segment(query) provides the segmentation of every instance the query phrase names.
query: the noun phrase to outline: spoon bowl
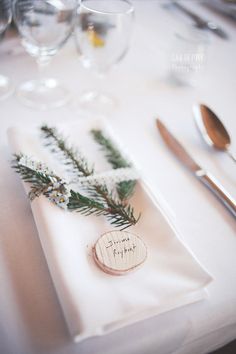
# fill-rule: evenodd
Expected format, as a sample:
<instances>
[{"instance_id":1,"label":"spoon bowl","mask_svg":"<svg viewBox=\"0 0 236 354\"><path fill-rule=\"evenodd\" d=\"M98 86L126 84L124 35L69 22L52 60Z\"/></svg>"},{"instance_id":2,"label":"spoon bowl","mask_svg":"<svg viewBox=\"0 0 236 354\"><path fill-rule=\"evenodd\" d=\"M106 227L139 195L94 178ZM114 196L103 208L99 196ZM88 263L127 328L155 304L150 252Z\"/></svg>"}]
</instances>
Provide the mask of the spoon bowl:
<instances>
[{"instance_id":1,"label":"spoon bowl","mask_svg":"<svg viewBox=\"0 0 236 354\"><path fill-rule=\"evenodd\" d=\"M236 159L230 150L231 140L230 135L221 121L217 116L210 108L203 104L193 106L193 111L195 119L196 124L202 136L207 144L219 150L227 152L230 157L231 157L235 163Z\"/></svg>"}]
</instances>

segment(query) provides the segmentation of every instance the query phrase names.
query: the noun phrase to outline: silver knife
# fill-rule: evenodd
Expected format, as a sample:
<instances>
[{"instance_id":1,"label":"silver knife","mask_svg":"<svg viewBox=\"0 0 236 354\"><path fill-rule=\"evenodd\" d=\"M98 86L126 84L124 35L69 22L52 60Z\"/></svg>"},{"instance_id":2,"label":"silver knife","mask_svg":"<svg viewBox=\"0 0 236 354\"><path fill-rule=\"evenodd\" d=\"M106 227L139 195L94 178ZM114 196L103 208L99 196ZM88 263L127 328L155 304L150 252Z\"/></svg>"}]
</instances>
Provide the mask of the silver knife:
<instances>
[{"instance_id":1,"label":"silver knife","mask_svg":"<svg viewBox=\"0 0 236 354\"><path fill-rule=\"evenodd\" d=\"M158 118L156 121L157 127L164 141L168 147L183 164L190 169L193 173L204 185L208 187L210 191L214 193L214 194L228 209L235 218L236 216L236 201L229 195L215 178L203 169L198 164L189 154L176 138L172 134Z\"/></svg>"},{"instance_id":2,"label":"silver knife","mask_svg":"<svg viewBox=\"0 0 236 354\"><path fill-rule=\"evenodd\" d=\"M195 23L196 26L201 29L207 29L211 31L220 37L224 39L228 39L228 36L226 32L212 21L209 21L204 19L196 14L192 11L187 8L178 2L174 1L172 1L172 5L173 5L179 10L190 17Z\"/></svg>"}]
</instances>

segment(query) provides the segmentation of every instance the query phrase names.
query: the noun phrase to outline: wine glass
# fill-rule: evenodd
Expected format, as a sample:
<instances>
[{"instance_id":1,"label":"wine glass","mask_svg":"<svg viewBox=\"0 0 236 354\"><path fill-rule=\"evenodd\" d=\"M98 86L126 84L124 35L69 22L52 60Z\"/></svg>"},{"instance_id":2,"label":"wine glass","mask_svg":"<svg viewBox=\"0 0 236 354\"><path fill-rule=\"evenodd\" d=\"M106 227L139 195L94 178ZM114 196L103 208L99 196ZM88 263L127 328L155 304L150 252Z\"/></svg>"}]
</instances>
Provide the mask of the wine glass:
<instances>
[{"instance_id":1,"label":"wine glass","mask_svg":"<svg viewBox=\"0 0 236 354\"><path fill-rule=\"evenodd\" d=\"M195 86L203 73L204 75L204 70L206 63L207 56L207 52L209 41L208 33L200 29L184 25L181 25L175 32L169 42L169 48L166 54L167 54L168 72L167 78L169 82L175 85L180 86Z\"/></svg>"},{"instance_id":2,"label":"wine glass","mask_svg":"<svg viewBox=\"0 0 236 354\"><path fill-rule=\"evenodd\" d=\"M79 8L77 24L75 28L75 34L76 44L82 63L85 67L90 69L100 76L102 76L108 72L114 64L118 63L125 55L129 47L130 40L134 16L134 9L130 2L126 0L82 0ZM115 101L112 97L96 90L90 90L83 93L79 98L78 106L83 108L102 113L114 107Z\"/></svg>"},{"instance_id":3,"label":"wine glass","mask_svg":"<svg viewBox=\"0 0 236 354\"><path fill-rule=\"evenodd\" d=\"M2 37L3 36L5 31L10 23L12 18L11 4L11 0L1 0L0 3L0 37ZM7 97L13 92L13 88L11 83L9 79L5 76L4 75L0 75L0 99L4 99Z\"/></svg>"},{"instance_id":4,"label":"wine glass","mask_svg":"<svg viewBox=\"0 0 236 354\"><path fill-rule=\"evenodd\" d=\"M38 79L27 81L20 86L17 93L20 100L27 105L39 109L45 109L62 106L69 100L69 91L61 85L56 78L42 78L42 69L49 63L51 59L65 43L73 31L77 13L78 4L78 0L13 0L13 13L14 19L22 39L22 43L27 52L36 59L40 74Z\"/></svg>"}]
</instances>

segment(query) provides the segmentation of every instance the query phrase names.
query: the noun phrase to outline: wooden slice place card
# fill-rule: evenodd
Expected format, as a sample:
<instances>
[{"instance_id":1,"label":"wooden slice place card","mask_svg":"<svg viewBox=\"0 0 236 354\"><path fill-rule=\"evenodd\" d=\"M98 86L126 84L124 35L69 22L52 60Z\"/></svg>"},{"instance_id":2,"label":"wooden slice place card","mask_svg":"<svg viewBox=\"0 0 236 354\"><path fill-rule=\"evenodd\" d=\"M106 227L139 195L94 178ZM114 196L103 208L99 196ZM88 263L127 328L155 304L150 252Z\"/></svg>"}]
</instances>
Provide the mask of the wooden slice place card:
<instances>
[{"instance_id":1,"label":"wooden slice place card","mask_svg":"<svg viewBox=\"0 0 236 354\"><path fill-rule=\"evenodd\" d=\"M147 257L147 250L146 246L142 240L136 235L126 231L111 231L102 235L97 241L93 248L93 255L96 263L103 271L112 275L121 275L126 274L143 264Z\"/></svg>"}]
</instances>

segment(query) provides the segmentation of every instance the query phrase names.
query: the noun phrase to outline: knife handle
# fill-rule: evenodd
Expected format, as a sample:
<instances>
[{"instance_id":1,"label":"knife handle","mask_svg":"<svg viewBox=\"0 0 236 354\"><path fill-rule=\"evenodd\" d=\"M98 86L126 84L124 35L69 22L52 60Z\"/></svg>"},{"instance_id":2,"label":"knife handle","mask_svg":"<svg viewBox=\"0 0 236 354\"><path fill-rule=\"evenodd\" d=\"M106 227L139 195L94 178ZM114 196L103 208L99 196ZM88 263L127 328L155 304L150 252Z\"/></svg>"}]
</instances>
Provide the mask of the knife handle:
<instances>
[{"instance_id":1,"label":"knife handle","mask_svg":"<svg viewBox=\"0 0 236 354\"><path fill-rule=\"evenodd\" d=\"M194 13L190 10L178 2L174 1L173 0L172 5L173 5L181 11L189 16L194 22L195 20L195 24L199 26L203 25L207 23L207 21L203 20L201 17Z\"/></svg>"},{"instance_id":2,"label":"knife handle","mask_svg":"<svg viewBox=\"0 0 236 354\"><path fill-rule=\"evenodd\" d=\"M217 198L225 205L235 218L236 218L236 203L235 201L224 189L214 177L208 173L202 170L196 171L196 175L200 181L212 191Z\"/></svg>"}]
</instances>

